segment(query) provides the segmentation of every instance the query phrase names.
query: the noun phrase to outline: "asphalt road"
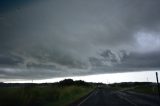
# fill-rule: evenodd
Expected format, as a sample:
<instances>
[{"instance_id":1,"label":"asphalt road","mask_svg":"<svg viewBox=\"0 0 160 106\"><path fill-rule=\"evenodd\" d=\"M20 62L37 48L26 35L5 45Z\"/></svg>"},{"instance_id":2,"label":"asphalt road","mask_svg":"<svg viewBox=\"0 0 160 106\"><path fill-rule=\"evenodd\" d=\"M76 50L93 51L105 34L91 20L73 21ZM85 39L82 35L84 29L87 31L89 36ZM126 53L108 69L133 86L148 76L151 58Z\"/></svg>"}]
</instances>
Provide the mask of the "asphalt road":
<instances>
[{"instance_id":1,"label":"asphalt road","mask_svg":"<svg viewBox=\"0 0 160 106\"><path fill-rule=\"evenodd\" d=\"M126 91L128 92L124 91L114 91L108 88L104 88L100 87L102 88L98 88L88 96L82 100L80 101L76 104L73 105L76 106L160 106L160 98L157 97L159 96L154 96L143 94L132 92Z\"/></svg>"}]
</instances>

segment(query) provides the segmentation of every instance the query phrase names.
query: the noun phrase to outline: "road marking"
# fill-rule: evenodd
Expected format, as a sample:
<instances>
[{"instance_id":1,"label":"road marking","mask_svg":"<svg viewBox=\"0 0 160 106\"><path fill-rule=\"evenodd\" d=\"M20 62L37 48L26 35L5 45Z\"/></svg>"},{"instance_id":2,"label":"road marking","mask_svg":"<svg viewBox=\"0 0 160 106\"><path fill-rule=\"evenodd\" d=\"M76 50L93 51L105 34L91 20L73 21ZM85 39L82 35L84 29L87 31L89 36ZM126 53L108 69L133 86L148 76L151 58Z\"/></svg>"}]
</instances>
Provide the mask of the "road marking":
<instances>
[{"instance_id":1,"label":"road marking","mask_svg":"<svg viewBox=\"0 0 160 106\"><path fill-rule=\"evenodd\" d=\"M98 91L95 91L95 95L96 95Z\"/></svg>"},{"instance_id":2,"label":"road marking","mask_svg":"<svg viewBox=\"0 0 160 106\"><path fill-rule=\"evenodd\" d=\"M118 92L117 95L122 99L126 101L135 106L137 106L137 104L136 104L132 101L125 97L123 93L121 92L120 91L118 95Z\"/></svg>"},{"instance_id":3,"label":"road marking","mask_svg":"<svg viewBox=\"0 0 160 106\"><path fill-rule=\"evenodd\" d=\"M76 106L79 106L87 100L95 93L97 94L97 92L95 91L93 92L81 102Z\"/></svg>"}]
</instances>

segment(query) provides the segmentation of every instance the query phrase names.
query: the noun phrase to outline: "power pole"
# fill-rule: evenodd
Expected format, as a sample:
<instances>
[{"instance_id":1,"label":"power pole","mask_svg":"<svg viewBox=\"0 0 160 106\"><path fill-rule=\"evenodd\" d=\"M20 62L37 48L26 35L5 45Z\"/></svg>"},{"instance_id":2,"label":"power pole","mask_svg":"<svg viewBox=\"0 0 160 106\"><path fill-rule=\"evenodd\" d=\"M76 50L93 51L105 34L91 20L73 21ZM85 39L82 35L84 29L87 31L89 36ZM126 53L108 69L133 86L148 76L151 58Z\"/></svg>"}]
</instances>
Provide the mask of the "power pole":
<instances>
[{"instance_id":1,"label":"power pole","mask_svg":"<svg viewBox=\"0 0 160 106\"><path fill-rule=\"evenodd\" d=\"M160 89L159 86L160 88L159 83L158 76L158 72L156 72L156 74L157 86L159 96L160 98Z\"/></svg>"}]
</instances>

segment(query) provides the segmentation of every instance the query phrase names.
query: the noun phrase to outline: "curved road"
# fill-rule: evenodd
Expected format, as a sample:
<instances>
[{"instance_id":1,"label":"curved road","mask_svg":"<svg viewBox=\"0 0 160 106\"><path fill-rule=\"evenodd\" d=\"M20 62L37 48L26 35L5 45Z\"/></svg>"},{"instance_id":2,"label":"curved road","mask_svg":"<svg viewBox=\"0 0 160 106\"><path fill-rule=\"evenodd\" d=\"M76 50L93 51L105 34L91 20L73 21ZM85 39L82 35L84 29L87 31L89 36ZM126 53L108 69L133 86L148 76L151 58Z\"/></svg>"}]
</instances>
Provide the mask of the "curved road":
<instances>
[{"instance_id":1,"label":"curved road","mask_svg":"<svg viewBox=\"0 0 160 106\"><path fill-rule=\"evenodd\" d=\"M138 93L123 91L119 92L121 91L114 91L108 88L106 88L100 87L102 88L98 88L87 97L81 101L77 103L72 105L73 106L160 106L160 98L159 98L156 96L147 95Z\"/></svg>"}]
</instances>

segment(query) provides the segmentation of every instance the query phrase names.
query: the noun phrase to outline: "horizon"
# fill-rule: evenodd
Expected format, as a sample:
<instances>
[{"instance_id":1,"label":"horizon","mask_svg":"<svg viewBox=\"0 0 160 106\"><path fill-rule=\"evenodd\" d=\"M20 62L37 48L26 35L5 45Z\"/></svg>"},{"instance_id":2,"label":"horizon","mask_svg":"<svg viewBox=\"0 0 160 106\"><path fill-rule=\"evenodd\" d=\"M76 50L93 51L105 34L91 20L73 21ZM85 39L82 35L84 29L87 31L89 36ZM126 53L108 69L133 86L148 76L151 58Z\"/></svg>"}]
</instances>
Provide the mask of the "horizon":
<instances>
[{"instance_id":1,"label":"horizon","mask_svg":"<svg viewBox=\"0 0 160 106\"><path fill-rule=\"evenodd\" d=\"M64 77L54 78L39 80L29 80L15 79L13 82L13 79L8 81L3 80L1 81L0 82L7 83L53 83L61 81L65 79L73 79L74 81L78 80L82 80L86 82L101 83L110 84L114 83L129 82L150 82L154 83L158 82L156 80L156 74L154 73L158 72L158 76L160 77L159 72L160 74L160 71L156 70L158 71L149 71L133 72L116 73L105 74L91 75L90 75L69 77ZM113 79L114 78L116 79Z\"/></svg>"}]
</instances>

